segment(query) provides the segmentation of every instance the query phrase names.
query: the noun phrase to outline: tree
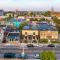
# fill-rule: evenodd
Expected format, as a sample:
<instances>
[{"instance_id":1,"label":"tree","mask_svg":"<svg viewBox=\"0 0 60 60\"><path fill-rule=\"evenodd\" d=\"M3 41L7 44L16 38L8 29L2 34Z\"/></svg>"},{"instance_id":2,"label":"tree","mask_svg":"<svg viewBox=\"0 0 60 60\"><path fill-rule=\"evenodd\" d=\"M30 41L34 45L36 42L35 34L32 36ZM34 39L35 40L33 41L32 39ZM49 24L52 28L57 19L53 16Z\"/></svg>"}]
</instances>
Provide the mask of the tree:
<instances>
[{"instance_id":1,"label":"tree","mask_svg":"<svg viewBox=\"0 0 60 60\"><path fill-rule=\"evenodd\" d=\"M51 12L49 11L45 11L47 12L42 13L42 15L47 16L51 16Z\"/></svg>"},{"instance_id":2,"label":"tree","mask_svg":"<svg viewBox=\"0 0 60 60\"><path fill-rule=\"evenodd\" d=\"M58 19L55 15L53 18L52 16L52 21L53 19L54 23L56 23L56 27L58 28L58 32L60 33L60 19Z\"/></svg>"},{"instance_id":3,"label":"tree","mask_svg":"<svg viewBox=\"0 0 60 60\"><path fill-rule=\"evenodd\" d=\"M41 60L56 60L56 57L54 52L50 51L42 51L41 54L38 55L41 57Z\"/></svg>"},{"instance_id":4,"label":"tree","mask_svg":"<svg viewBox=\"0 0 60 60\"><path fill-rule=\"evenodd\" d=\"M53 16L52 19L55 23L58 23L58 18L55 16Z\"/></svg>"},{"instance_id":5,"label":"tree","mask_svg":"<svg viewBox=\"0 0 60 60\"><path fill-rule=\"evenodd\" d=\"M28 22L24 22L20 24L19 29L21 37L22 39L22 30L24 26L28 24Z\"/></svg>"},{"instance_id":6,"label":"tree","mask_svg":"<svg viewBox=\"0 0 60 60\"><path fill-rule=\"evenodd\" d=\"M41 18L40 21L45 21L45 18Z\"/></svg>"},{"instance_id":7,"label":"tree","mask_svg":"<svg viewBox=\"0 0 60 60\"><path fill-rule=\"evenodd\" d=\"M48 39L40 39L40 41L38 42L43 43L48 43Z\"/></svg>"},{"instance_id":8,"label":"tree","mask_svg":"<svg viewBox=\"0 0 60 60\"><path fill-rule=\"evenodd\" d=\"M22 30L24 26L28 24L27 20L26 22L21 23L19 27L19 30Z\"/></svg>"}]
</instances>

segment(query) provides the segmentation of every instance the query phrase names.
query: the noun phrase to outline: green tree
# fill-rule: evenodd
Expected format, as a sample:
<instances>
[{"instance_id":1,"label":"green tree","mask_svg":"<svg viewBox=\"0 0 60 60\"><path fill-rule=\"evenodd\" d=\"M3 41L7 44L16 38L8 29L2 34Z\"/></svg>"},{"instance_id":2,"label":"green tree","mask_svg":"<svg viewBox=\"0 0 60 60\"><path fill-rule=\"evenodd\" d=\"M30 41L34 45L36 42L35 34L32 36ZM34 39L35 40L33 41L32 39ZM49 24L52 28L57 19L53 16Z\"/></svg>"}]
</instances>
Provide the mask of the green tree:
<instances>
[{"instance_id":1,"label":"green tree","mask_svg":"<svg viewBox=\"0 0 60 60\"><path fill-rule=\"evenodd\" d=\"M51 12L49 11L44 11L46 12L42 13L42 15L47 16L51 16Z\"/></svg>"},{"instance_id":2,"label":"green tree","mask_svg":"<svg viewBox=\"0 0 60 60\"><path fill-rule=\"evenodd\" d=\"M58 23L58 18L55 16L53 16L52 19L55 23Z\"/></svg>"},{"instance_id":3,"label":"green tree","mask_svg":"<svg viewBox=\"0 0 60 60\"><path fill-rule=\"evenodd\" d=\"M42 43L48 43L48 39L40 39L39 42Z\"/></svg>"},{"instance_id":4,"label":"green tree","mask_svg":"<svg viewBox=\"0 0 60 60\"><path fill-rule=\"evenodd\" d=\"M46 21L46 19L44 18L42 18L38 21Z\"/></svg>"},{"instance_id":5,"label":"green tree","mask_svg":"<svg viewBox=\"0 0 60 60\"><path fill-rule=\"evenodd\" d=\"M58 19L55 15L53 18L52 16L52 21L53 19L54 23L56 23L56 27L57 27L59 34L60 32L60 19Z\"/></svg>"},{"instance_id":6,"label":"green tree","mask_svg":"<svg viewBox=\"0 0 60 60\"><path fill-rule=\"evenodd\" d=\"M22 37L22 31L24 26L28 24L28 22L24 22L20 24L19 29L21 37Z\"/></svg>"},{"instance_id":7,"label":"green tree","mask_svg":"<svg viewBox=\"0 0 60 60\"><path fill-rule=\"evenodd\" d=\"M56 60L56 57L54 52L50 51L42 51L44 52L40 52L42 53L38 55L41 57L41 60Z\"/></svg>"},{"instance_id":8,"label":"green tree","mask_svg":"<svg viewBox=\"0 0 60 60\"><path fill-rule=\"evenodd\" d=\"M28 22L25 22L21 23L19 27L19 31L23 29L24 26L28 24Z\"/></svg>"}]
</instances>

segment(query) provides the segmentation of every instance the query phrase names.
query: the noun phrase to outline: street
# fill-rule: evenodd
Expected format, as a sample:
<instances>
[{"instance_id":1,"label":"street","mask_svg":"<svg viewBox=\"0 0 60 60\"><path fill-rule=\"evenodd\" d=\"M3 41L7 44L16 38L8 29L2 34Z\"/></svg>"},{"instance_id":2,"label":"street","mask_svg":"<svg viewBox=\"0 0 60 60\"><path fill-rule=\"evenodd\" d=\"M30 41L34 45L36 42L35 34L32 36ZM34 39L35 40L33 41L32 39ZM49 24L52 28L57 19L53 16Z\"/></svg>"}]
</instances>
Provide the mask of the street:
<instances>
[{"instance_id":1,"label":"street","mask_svg":"<svg viewBox=\"0 0 60 60\"><path fill-rule=\"evenodd\" d=\"M27 54L29 60L30 59L36 59L34 57L35 55L40 53L41 51L45 50L50 51L50 50L55 52L56 54L56 56L57 60L59 60L60 58L60 48L55 47L55 49L53 46L53 48L45 46L40 46L30 47L24 46L24 53ZM16 54L16 58L19 57L17 56L23 52L23 47L21 46L14 46L10 45L12 46L0 46L0 58L3 58L5 52L6 53L15 53Z\"/></svg>"}]
</instances>

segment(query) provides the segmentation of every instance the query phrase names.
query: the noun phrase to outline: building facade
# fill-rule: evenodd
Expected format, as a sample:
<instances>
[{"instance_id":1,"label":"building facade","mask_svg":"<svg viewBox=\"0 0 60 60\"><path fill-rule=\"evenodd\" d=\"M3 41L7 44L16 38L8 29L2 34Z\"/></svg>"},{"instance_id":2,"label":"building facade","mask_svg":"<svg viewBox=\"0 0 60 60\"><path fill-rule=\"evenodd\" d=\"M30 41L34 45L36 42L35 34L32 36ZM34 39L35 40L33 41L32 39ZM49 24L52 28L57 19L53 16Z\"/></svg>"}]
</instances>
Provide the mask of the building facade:
<instances>
[{"instance_id":1,"label":"building facade","mask_svg":"<svg viewBox=\"0 0 60 60\"><path fill-rule=\"evenodd\" d=\"M38 30L22 30L22 34L24 42L27 40L27 42L32 43L32 42L36 42L37 44L39 37Z\"/></svg>"},{"instance_id":2,"label":"building facade","mask_svg":"<svg viewBox=\"0 0 60 60\"><path fill-rule=\"evenodd\" d=\"M55 26L50 25L52 24L44 23L43 22L41 23L40 24L36 26L37 25L29 26L25 26L23 30L22 31L22 37L23 37L22 41L25 42L25 41L29 42L33 43L31 42L35 42L38 43L40 39L41 40L43 39L47 40L45 39L49 40L54 41L58 40L58 31ZM23 41L23 40L24 40L24 41Z\"/></svg>"},{"instance_id":3,"label":"building facade","mask_svg":"<svg viewBox=\"0 0 60 60\"><path fill-rule=\"evenodd\" d=\"M10 43L19 42L20 40L20 33L18 29L10 27L7 27L5 31L5 35L6 41Z\"/></svg>"},{"instance_id":4,"label":"building facade","mask_svg":"<svg viewBox=\"0 0 60 60\"><path fill-rule=\"evenodd\" d=\"M40 31L40 39L46 39L57 40L58 38L58 31Z\"/></svg>"}]
</instances>

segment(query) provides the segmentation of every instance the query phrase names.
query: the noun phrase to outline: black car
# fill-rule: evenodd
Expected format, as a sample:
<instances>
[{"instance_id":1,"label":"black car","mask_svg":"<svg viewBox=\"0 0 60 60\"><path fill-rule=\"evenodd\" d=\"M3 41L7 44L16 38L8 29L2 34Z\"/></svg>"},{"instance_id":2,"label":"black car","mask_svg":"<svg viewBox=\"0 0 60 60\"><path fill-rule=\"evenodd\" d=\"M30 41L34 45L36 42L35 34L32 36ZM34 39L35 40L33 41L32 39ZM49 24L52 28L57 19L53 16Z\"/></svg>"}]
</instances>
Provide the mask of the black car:
<instances>
[{"instance_id":1,"label":"black car","mask_svg":"<svg viewBox=\"0 0 60 60\"><path fill-rule=\"evenodd\" d=\"M32 44L28 44L27 47L34 47L34 45Z\"/></svg>"},{"instance_id":2,"label":"black car","mask_svg":"<svg viewBox=\"0 0 60 60\"><path fill-rule=\"evenodd\" d=\"M15 58L15 53L5 53L4 56L4 58Z\"/></svg>"},{"instance_id":3,"label":"black car","mask_svg":"<svg viewBox=\"0 0 60 60\"><path fill-rule=\"evenodd\" d=\"M53 44L49 44L48 47L55 47L55 45Z\"/></svg>"}]
</instances>

